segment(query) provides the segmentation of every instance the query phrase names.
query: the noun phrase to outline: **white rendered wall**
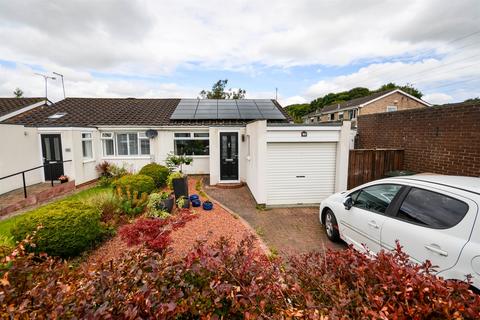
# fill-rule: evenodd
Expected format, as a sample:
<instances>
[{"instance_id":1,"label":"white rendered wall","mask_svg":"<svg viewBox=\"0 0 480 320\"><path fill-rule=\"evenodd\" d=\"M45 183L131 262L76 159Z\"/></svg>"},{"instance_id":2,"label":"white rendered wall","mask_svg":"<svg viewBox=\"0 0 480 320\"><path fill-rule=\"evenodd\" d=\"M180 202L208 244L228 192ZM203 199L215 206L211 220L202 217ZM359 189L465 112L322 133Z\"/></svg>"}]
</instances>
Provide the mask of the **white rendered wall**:
<instances>
[{"instance_id":1,"label":"white rendered wall","mask_svg":"<svg viewBox=\"0 0 480 320\"><path fill-rule=\"evenodd\" d=\"M20 125L11 125L1 124L0 127L0 154L0 177L42 165L40 142L38 137L36 128L25 127ZM0 180L0 194L19 188L23 187L22 175L17 175L10 178ZM27 185L39 183L43 181L43 168L25 173L25 176Z\"/></svg>"},{"instance_id":2,"label":"white rendered wall","mask_svg":"<svg viewBox=\"0 0 480 320\"><path fill-rule=\"evenodd\" d=\"M247 142L248 142L247 148L246 167L246 182L257 203L266 204L266 171L267 149L267 145L266 141L267 131L267 121L263 120L247 124L246 129Z\"/></svg>"}]
</instances>

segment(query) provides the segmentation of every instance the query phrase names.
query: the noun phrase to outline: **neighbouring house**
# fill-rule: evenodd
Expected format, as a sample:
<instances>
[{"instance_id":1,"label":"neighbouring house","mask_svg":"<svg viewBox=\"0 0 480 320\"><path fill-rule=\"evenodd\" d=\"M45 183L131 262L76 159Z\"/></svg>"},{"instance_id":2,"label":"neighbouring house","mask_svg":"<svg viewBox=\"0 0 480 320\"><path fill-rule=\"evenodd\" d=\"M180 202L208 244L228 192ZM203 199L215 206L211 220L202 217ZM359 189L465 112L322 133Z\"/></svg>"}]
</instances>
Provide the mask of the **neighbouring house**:
<instances>
[{"instance_id":1,"label":"neighbouring house","mask_svg":"<svg viewBox=\"0 0 480 320\"><path fill-rule=\"evenodd\" d=\"M392 112L410 109L422 108L432 106L429 103L415 97L399 89L392 89L394 90L383 91L364 97L354 99L340 103L333 104L326 106L321 110L314 111L303 118L304 123L318 123L339 121L348 120L352 121L352 124L355 128L358 115L363 115L388 112Z\"/></svg>"},{"instance_id":2,"label":"neighbouring house","mask_svg":"<svg viewBox=\"0 0 480 320\"><path fill-rule=\"evenodd\" d=\"M187 174L209 174L211 185L243 182L247 184L258 204L287 205L317 203L334 192L346 189L347 181L349 142L351 134L350 123L304 124L295 125L275 100L261 99L228 100L174 99L152 99L68 98L54 104L38 106L0 122L0 136L9 138L0 142L2 151L0 177L51 162L58 162L53 169L37 170L40 177L27 178L29 184L56 179L62 174L70 177L78 185L94 180L99 176L94 167L102 161L128 166L134 172L150 162L164 163L168 153L193 156L194 162L183 169ZM23 183L19 175L0 181L0 193L20 187ZM29 159L28 164L22 159Z\"/></svg>"},{"instance_id":3,"label":"neighbouring house","mask_svg":"<svg viewBox=\"0 0 480 320\"><path fill-rule=\"evenodd\" d=\"M34 108L45 104L45 98L35 97L29 98L0 98L0 122L24 112L25 112Z\"/></svg>"}]
</instances>

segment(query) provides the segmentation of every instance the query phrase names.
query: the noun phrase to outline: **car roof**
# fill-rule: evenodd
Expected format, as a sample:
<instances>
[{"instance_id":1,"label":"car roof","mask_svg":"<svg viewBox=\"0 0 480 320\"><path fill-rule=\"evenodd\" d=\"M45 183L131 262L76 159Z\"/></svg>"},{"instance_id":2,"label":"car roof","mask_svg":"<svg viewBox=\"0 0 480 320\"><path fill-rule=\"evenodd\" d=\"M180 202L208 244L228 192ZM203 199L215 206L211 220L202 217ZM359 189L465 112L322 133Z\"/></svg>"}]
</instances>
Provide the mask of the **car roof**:
<instances>
[{"instance_id":1,"label":"car roof","mask_svg":"<svg viewBox=\"0 0 480 320\"><path fill-rule=\"evenodd\" d=\"M410 180L419 181L452 187L468 191L475 193L480 194L480 178L476 177L459 176L443 175L418 174L416 175L398 177L390 178L397 180L405 180L406 182Z\"/></svg>"}]
</instances>

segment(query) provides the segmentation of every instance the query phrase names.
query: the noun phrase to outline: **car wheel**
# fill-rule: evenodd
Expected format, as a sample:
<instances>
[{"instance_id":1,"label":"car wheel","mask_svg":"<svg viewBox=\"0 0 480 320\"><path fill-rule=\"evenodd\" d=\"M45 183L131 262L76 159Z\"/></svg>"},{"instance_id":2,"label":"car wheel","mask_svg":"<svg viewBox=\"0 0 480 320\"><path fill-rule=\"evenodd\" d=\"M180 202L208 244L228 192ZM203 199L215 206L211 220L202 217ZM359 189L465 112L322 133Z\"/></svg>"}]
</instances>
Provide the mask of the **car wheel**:
<instances>
[{"instance_id":1,"label":"car wheel","mask_svg":"<svg viewBox=\"0 0 480 320\"><path fill-rule=\"evenodd\" d=\"M336 218L333 212L329 209L328 208L325 214L325 222L324 224L326 233L328 238L332 241L336 242L340 240L340 238L338 226Z\"/></svg>"}]
</instances>

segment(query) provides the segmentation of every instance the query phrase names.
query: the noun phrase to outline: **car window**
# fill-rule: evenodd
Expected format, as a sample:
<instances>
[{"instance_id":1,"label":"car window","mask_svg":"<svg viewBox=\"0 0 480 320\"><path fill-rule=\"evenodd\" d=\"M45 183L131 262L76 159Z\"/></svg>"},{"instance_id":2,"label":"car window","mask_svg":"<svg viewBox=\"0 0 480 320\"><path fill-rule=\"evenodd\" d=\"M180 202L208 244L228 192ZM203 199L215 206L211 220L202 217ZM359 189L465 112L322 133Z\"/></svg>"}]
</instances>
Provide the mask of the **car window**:
<instances>
[{"instance_id":1,"label":"car window","mask_svg":"<svg viewBox=\"0 0 480 320\"><path fill-rule=\"evenodd\" d=\"M397 215L398 218L430 227L443 229L452 227L461 221L468 211L468 205L461 201L445 195L430 191L416 188L412 188L403 202Z\"/></svg>"},{"instance_id":2,"label":"car window","mask_svg":"<svg viewBox=\"0 0 480 320\"><path fill-rule=\"evenodd\" d=\"M392 200L402 187L401 185L389 184L381 184L367 187L358 191L358 195L352 193L352 199L355 207L384 214Z\"/></svg>"}]
</instances>

